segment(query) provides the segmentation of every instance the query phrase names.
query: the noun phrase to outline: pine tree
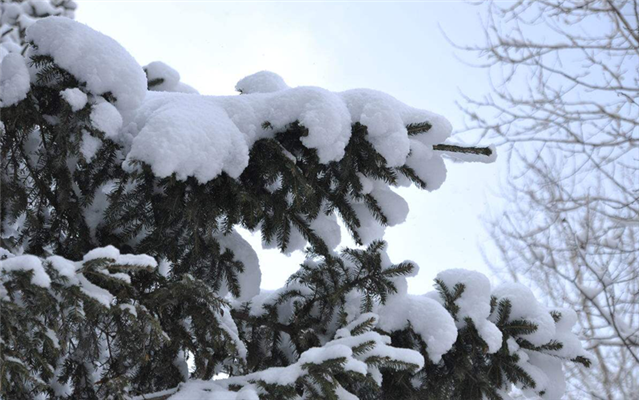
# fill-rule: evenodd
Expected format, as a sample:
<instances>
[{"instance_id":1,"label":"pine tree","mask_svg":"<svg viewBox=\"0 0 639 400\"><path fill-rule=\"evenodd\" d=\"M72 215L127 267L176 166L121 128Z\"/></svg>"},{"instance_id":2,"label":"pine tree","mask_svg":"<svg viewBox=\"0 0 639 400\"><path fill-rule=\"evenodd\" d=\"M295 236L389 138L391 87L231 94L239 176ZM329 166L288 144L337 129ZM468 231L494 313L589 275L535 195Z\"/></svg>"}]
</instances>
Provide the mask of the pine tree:
<instances>
[{"instance_id":1,"label":"pine tree","mask_svg":"<svg viewBox=\"0 0 639 400\"><path fill-rule=\"evenodd\" d=\"M412 185L435 191L444 180L443 155L492 159L492 148L465 148L443 143L451 129L443 117L403 105L386 94L364 90L334 93L318 88L289 88L279 76L263 71L238 82L239 97L202 96L180 81L178 72L158 61L142 68L115 41L67 18L72 1L2 3L3 58L0 67L2 198L0 286L0 396L7 399L53 398L58 399L207 398L269 399L504 399L513 384L531 393L555 399L563 378L555 373L567 361L590 364L571 328L575 317L567 310L548 310L523 286L509 285L493 290L483 274L454 269L439 274L435 291L422 296L408 295L405 279L418 271L411 262L390 263L381 237L383 227L403 222L408 208L391 187ZM238 227L261 233L264 243L286 252L304 249L308 257L284 287L274 292L260 291L257 255L237 231ZM359 247L339 250L337 215ZM27 18L63 15L34 21Z\"/></svg>"}]
</instances>

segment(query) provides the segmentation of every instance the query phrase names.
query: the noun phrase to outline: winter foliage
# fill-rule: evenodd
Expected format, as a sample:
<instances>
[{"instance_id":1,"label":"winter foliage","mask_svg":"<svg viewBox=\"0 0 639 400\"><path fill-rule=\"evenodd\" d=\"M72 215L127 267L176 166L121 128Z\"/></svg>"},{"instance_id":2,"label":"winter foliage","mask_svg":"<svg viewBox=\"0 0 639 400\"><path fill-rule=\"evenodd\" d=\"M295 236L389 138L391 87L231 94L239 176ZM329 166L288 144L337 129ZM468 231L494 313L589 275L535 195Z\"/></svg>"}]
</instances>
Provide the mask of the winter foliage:
<instances>
[{"instance_id":1,"label":"winter foliage","mask_svg":"<svg viewBox=\"0 0 639 400\"><path fill-rule=\"evenodd\" d=\"M557 399L563 393L563 362L590 363L572 329L576 319L572 311L547 309L522 285L492 288L484 275L462 269L440 273L432 293L408 295L406 279L419 270L413 262L392 263L385 252L384 228L405 221L409 206L392 188L411 185L435 191L445 180L444 154L474 154L474 160L494 159L494 149L463 148L444 143L452 128L442 116L404 105L387 94L361 89L337 93L314 87L289 88L281 77L264 71L240 80L237 96L203 96L180 81L179 73L159 61L142 68L115 40L69 18L72 2L1 3L3 36L1 74L2 216L0 260L0 303L2 310L0 353L0 397L7 399L334 399L505 399L514 385L533 398ZM261 232L264 245L288 252L305 249L308 258L282 289L261 291L258 255L237 231L238 227ZM339 219L360 247L339 250Z\"/></svg>"}]
</instances>

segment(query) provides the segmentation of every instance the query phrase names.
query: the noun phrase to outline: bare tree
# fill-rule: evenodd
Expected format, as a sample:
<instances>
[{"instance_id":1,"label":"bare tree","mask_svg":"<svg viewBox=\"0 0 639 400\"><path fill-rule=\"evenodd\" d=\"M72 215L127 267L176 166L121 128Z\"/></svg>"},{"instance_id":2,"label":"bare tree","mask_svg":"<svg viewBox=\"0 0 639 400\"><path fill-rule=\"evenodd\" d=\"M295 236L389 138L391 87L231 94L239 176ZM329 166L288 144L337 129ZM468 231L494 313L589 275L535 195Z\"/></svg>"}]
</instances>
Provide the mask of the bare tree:
<instances>
[{"instance_id":1,"label":"bare tree","mask_svg":"<svg viewBox=\"0 0 639 400\"><path fill-rule=\"evenodd\" d=\"M569 371L567 396L578 399L630 399L639 396L639 32L639 5L637 0L520 1L506 3L493 1L482 4L485 41L478 46L464 47L489 70L492 91L481 99L466 98L463 107L471 121L470 127L500 143L502 157L507 157L508 172L503 192L507 201L503 212L487 222L499 252L500 259L489 261L492 267L533 285L559 307L571 308L577 312L579 326L596 363L590 370L576 368Z\"/></svg>"}]
</instances>

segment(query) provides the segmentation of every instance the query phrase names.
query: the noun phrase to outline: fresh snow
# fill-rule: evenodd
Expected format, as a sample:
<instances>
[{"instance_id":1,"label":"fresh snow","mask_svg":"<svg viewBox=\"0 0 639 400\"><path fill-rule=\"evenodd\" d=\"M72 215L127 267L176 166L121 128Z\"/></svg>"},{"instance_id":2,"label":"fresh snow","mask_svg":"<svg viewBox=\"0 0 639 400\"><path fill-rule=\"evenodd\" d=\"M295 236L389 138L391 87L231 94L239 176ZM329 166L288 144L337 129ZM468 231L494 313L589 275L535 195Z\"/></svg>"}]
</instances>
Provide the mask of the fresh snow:
<instances>
[{"instance_id":1,"label":"fresh snow","mask_svg":"<svg viewBox=\"0 0 639 400\"><path fill-rule=\"evenodd\" d=\"M82 137L82 141L80 147L80 151L83 156L87 162L90 162L93 158L102 145L102 141L100 139L93 136L87 131L83 131Z\"/></svg>"},{"instance_id":2,"label":"fresh snow","mask_svg":"<svg viewBox=\"0 0 639 400\"><path fill-rule=\"evenodd\" d=\"M259 264L259 260L257 254L250 244L236 231L233 231L227 235L217 235L215 238L221 247L222 252L227 249L233 252L234 258L242 263L244 267L244 271L239 274L238 280L241 290L239 301L245 301L249 300L260 292L261 274ZM224 290L219 295L225 295Z\"/></svg>"},{"instance_id":3,"label":"fresh snow","mask_svg":"<svg viewBox=\"0 0 639 400\"><path fill-rule=\"evenodd\" d=\"M78 111L82 109L86 106L88 99L86 94L77 88L70 88L64 90L60 92L61 97L68 103L73 111Z\"/></svg>"},{"instance_id":4,"label":"fresh snow","mask_svg":"<svg viewBox=\"0 0 639 400\"><path fill-rule=\"evenodd\" d=\"M150 90L156 91L171 92L194 93L199 93L195 89L180 81L180 73L161 61L155 61L145 66L144 69L146 73L148 81L151 82L155 80L162 80L161 83L153 85Z\"/></svg>"},{"instance_id":5,"label":"fresh snow","mask_svg":"<svg viewBox=\"0 0 639 400\"><path fill-rule=\"evenodd\" d=\"M242 79L236 84L235 89L242 94L263 93L270 93L289 89L289 87L279 75L269 71L260 71Z\"/></svg>"},{"instance_id":6,"label":"fresh snow","mask_svg":"<svg viewBox=\"0 0 639 400\"><path fill-rule=\"evenodd\" d=\"M170 91L175 87L176 87L180 80L180 73L166 64L159 61L155 61L145 66L144 70L147 76L147 80L151 82L155 80L163 80L163 82L152 87L154 90L163 91Z\"/></svg>"},{"instance_id":7,"label":"fresh snow","mask_svg":"<svg viewBox=\"0 0 639 400\"><path fill-rule=\"evenodd\" d=\"M157 262L154 258L147 255L137 255L127 254L121 255L118 249L110 245L108 246L94 249L87 253L83 258L83 263L97 259L105 258L114 260L114 263L120 265L131 265L148 266L153 268L157 268Z\"/></svg>"},{"instance_id":8,"label":"fresh snow","mask_svg":"<svg viewBox=\"0 0 639 400\"><path fill-rule=\"evenodd\" d=\"M23 255L0 260L0 272L7 273L5 272L22 271L32 271L31 284L46 288L47 288L51 285L51 280L44 268L40 259L37 257L30 255Z\"/></svg>"},{"instance_id":9,"label":"fresh snow","mask_svg":"<svg viewBox=\"0 0 639 400\"><path fill-rule=\"evenodd\" d=\"M14 53L10 53L3 58L0 67L0 106L5 107L12 106L25 99L30 89L30 75L25 60L20 54Z\"/></svg>"},{"instance_id":10,"label":"fresh snow","mask_svg":"<svg viewBox=\"0 0 639 400\"><path fill-rule=\"evenodd\" d=\"M506 283L496 288L492 293L499 301L503 299L509 299L512 306L510 320L525 319L537 325L538 329L533 333L526 335L521 336L530 342L534 345L540 346L547 343L554 338L556 332L555 327L555 323L547 308L539 303L530 289L524 285L519 283ZM490 319L494 322L497 318L496 312Z\"/></svg>"},{"instance_id":11,"label":"fresh snow","mask_svg":"<svg viewBox=\"0 0 639 400\"><path fill-rule=\"evenodd\" d=\"M488 157L437 151L432 147L450 137L451 124L439 115L405 105L387 94L364 88L335 93L318 87L289 87L279 75L264 70L240 80L236 86L241 96L202 96L180 81L179 73L162 62L153 62L143 69L116 41L68 18L50 17L37 21L12 5L4 7L3 22L10 17L27 29L27 39L37 46L29 49L26 56L47 55L81 82L80 88L61 90L60 95L74 113L89 106L92 127L123 146L124 168L135 169L137 161L148 164L157 177L195 178L203 184L224 173L236 179L247 167L250 147L259 139L272 138L296 120L309 131L301 140L306 147L316 150L322 164L342 159L354 123L367 126L367 139L386 160L389 167L408 166L433 190L439 188L447 175L442 156L468 161L493 162L497 153ZM173 399L258 400L259 389L252 382L260 379L268 383L291 384L307 373L307 366L335 358L345 358L347 371L368 375L381 384L381 373L375 366L366 364L367 357L387 357L422 368L426 360L415 350L390 347L390 338L374 330L353 336L350 330L370 318L381 332L394 332L410 327L424 340L429 360L437 364L455 343L459 331L471 320L492 354L502 346L502 335L495 325L497 315L490 315L490 298L509 299L512 305L511 320L526 319L538 325L538 331L521 337L538 346L556 339L565 345L554 354L566 359L586 355L577 337L571 332L578 318L572 310L558 309L561 318L556 323L547 308L541 305L526 286L508 283L492 291L488 279L480 273L458 269L441 272L437 277L450 288L461 282L466 288L455 304L460 308L456 320L447 312L439 294L408 295L406 276L393 279L398 292L389 296L385 304L375 304L372 313L360 314L362 292L347 292L344 312L352 322L338 331L337 321L328 327L320 346L298 355L289 350L291 365L215 381L188 381L176 392L166 392ZM91 282L80 272L85 263L106 257L118 265L155 267L164 277L170 274L171 264L165 259L159 265L151 256L122 254L113 246L93 249L78 263L54 255L43 261L35 256L16 256L0 250L0 273L0 297L8 293L3 283L11 271L32 271L31 284L47 288L52 284L46 268L66 278L63 284L78 286L82 292L107 307L117 307L137 318L135 304L117 304L115 295ZM223 250L230 249L246 269L239 276L241 291L239 298L225 297L232 307L247 307L251 316L265 315L265 305L277 305L279 322L287 323L294 310L296 300L277 302L285 290L297 290L304 295L311 295L309 287L294 281L278 291L260 291L261 274L257 254L235 229L228 234L214 236ZM27 97L36 67L28 68L18 46L2 38L0 49L0 99L2 107L14 105ZM522 349L512 337L506 343L519 357L519 365L537 381L536 391L545 390L547 400L562 394L565 388L560 361L554 357ZM409 205L385 183L359 175L364 194L372 196L384 210L390 226L405 222ZM383 236L384 229L360 199L350 199L362 226L357 230L366 244ZM323 209L318 218L310 226L333 250L340 244L340 228L335 215ZM101 222L113 181L98 188L93 203L83 210L92 236ZM236 345L240 359L248 355L227 305L216 316L217 322ZM79 153L90 163L102 145L101 135L87 127L83 134ZM409 137L406 125L428 121L433 127L425 134ZM287 252L305 247L306 241L295 228ZM50 11L50 4L31 0L22 7L32 7L35 15ZM103 268L96 272L130 283L129 274L111 273ZM352 348L367 342L376 343L373 348L354 354ZM44 334L56 348L59 344L56 333L48 329ZM185 353L174 362L188 376ZM18 234L23 220L17 219L6 230ZM338 398L349 400L355 398L343 388L338 388ZM159 79L163 82L147 90L147 76L150 81ZM236 393L228 388L235 383L244 387ZM280 346L290 344L290 337L283 335ZM386 254L381 255L386 269L391 265ZM269 189L278 190L281 180ZM223 288L219 294L226 295L229 288Z\"/></svg>"},{"instance_id":12,"label":"fresh snow","mask_svg":"<svg viewBox=\"0 0 639 400\"><path fill-rule=\"evenodd\" d=\"M48 55L52 57L57 65L71 73L82 83L86 84L86 90L93 95L100 96L110 92L116 99L115 105L119 111L135 110L142 102L147 92L147 83L145 75L142 69L132 56L115 40L83 24L64 17L53 16L41 19L31 25L27 30L26 41L34 43L37 47L29 47L27 57L38 55Z\"/></svg>"},{"instance_id":13,"label":"fresh snow","mask_svg":"<svg viewBox=\"0 0 639 400\"><path fill-rule=\"evenodd\" d=\"M432 362L438 363L443 355L451 349L457 338L457 330L454 320L446 310L437 302L424 296L406 294L393 296L385 305L380 305L377 311L380 317L378 327L384 331L391 332L406 329L410 323L414 331L419 334L427 345L427 352Z\"/></svg>"},{"instance_id":14,"label":"fresh snow","mask_svg":"<svg viewBox=\"0 0 639 400\"><path fill-rule=\"evenodd\" d=\"M451 125L441 116L407 106L387 94L371 90L361 89L335 93L316 87L296 87L265 93L255 93L236 96L205 96L176 93L161 93L149 92L132 122L124 129L131 148L125 163L130 167L134 160L148 163L159 178L175 174L181 180L193 175L203 184L224 172L237 178L248 164L248 150L257 139L273 137L276 132L286 129L288 124L298 121L309 130L309 134L301 139L304 145L317 150L320 162L325 163L341 159L351 134L351 124L358 122L367 125L369 133L367 138L386 159L390 167L404 165L414 144L432 148L432 144L441 142L450 135ZM411 138L407 135L406 124L428 121L434 126L428 133ZM437 168L437 174L433 188L438 186L445 176L445 168ZM425 161L430 165L442 160L433 152ZM422 168L416 168L418 175L431 178ZM411 159L412 163L419 166L419 160ZM269 126L262 125L269 121Z\"/></svg>"},{"instance_id":15,"label":"fresh snow","mask_svg":"<svg viewBox=\"0 0 639 400\"><path fill-rule=\"evenodd\" d=\"M125 163L130 163L134 160L142 161L150 165L155 175L159 177L167 177L174 173L178 178L183 180L190 176L194 176L202 183L211 180L223 172L237 178L248 164L248 147L237 127L221 108L209 104L204 96L177 93L149 92L144 104L128 129L133 131L135 137Z\"/></svg>"},{"instance_id":16,"label":"fresh snow","mask_svg":"<svg viewBox=\"0 0 639 400\"><path fill-rule=\"evenodd\" d=\"M123 124L123 120L121 115L113 105L105 101L94 105L91 112L90 117L91 122L94 127L105 133L106 137L114 139L118 136L119 131Z\"/></svg>"},{"instance_id":17,"label":"fresh snow","mask_svg":"<svg viewBox=\"0 0 639 400\"><path fill-rule=\"evenodd\" d=\"M115 298L110 292L96 285L91 282L82 274L78 274L77 277L80 287L80 289L83 293L97 301L109 309Z\"/></svg>"},{"instance_id":18,"label":"fresh snow","mask_svg":"<svg viewBox=\"0 0 639 400\"><path fill-rule=\"evenodd\" d=\"M501 348L502 342L502 333L493 322L487 320L490 315L491 286L487 277L479 272L461 269L451 269L440 272L436 277L451 290L458 284L464 284L464 290L461 296L455 303L459 308L457 315L456 325L460 330L466 326L466 318L470 318L477 329L479 334L489 347L488 353L495 353ZM443 300L440 296L440 301L443 305Z\"/></svg>"}]
</instances>

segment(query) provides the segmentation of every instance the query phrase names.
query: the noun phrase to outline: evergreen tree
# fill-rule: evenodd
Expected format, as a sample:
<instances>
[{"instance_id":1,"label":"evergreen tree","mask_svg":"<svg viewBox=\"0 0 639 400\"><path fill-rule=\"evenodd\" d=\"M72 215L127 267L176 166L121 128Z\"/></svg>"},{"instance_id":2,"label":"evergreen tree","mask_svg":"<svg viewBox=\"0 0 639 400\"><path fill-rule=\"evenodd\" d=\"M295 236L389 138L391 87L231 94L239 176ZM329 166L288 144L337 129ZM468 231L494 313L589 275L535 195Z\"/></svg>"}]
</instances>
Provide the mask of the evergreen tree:
<instances>
[{"instance_id":1,"label":"evergreen tree","mask_svg":"<svg viewBox=\"0 0 639 400\"><path fill-rule=\"evenodd\" d=\"M9 399L53 398L58 399L204 398L269 399L506 399L513 384L530 393L554 400L562 391L562 362L590 363L576 336L570 332L575 316L570 310L549 310L539 304L527 288L511 284L492 290L486 277L473 271L451 270L439 274L435 291L421 296L407 294L406 278L417 273L417 266L409 262L392 264L386 254L382 228L403 222L408 211L405 202L390 187L413 185L435 191L446 177L442 156L489 160L495 157L491 148L465 148L443 143L451 131L448 122L436 114L411 108L382 93L366 90L333 93L317 88L289 88L279 76L263 71L238 82L239 96L200 96L167 65L157 62L143 68L114 40L68 18L73 2L2 3L2 60L0 66L1 199L0 302L2 313L0 336L0 398ZM238 227L261 233L264 243L286 252L305 249L308 258L280 291L260 291L258 256L237 231ZM339 251L339 217L360 247Z\"/></svg>"}]
</instances>

